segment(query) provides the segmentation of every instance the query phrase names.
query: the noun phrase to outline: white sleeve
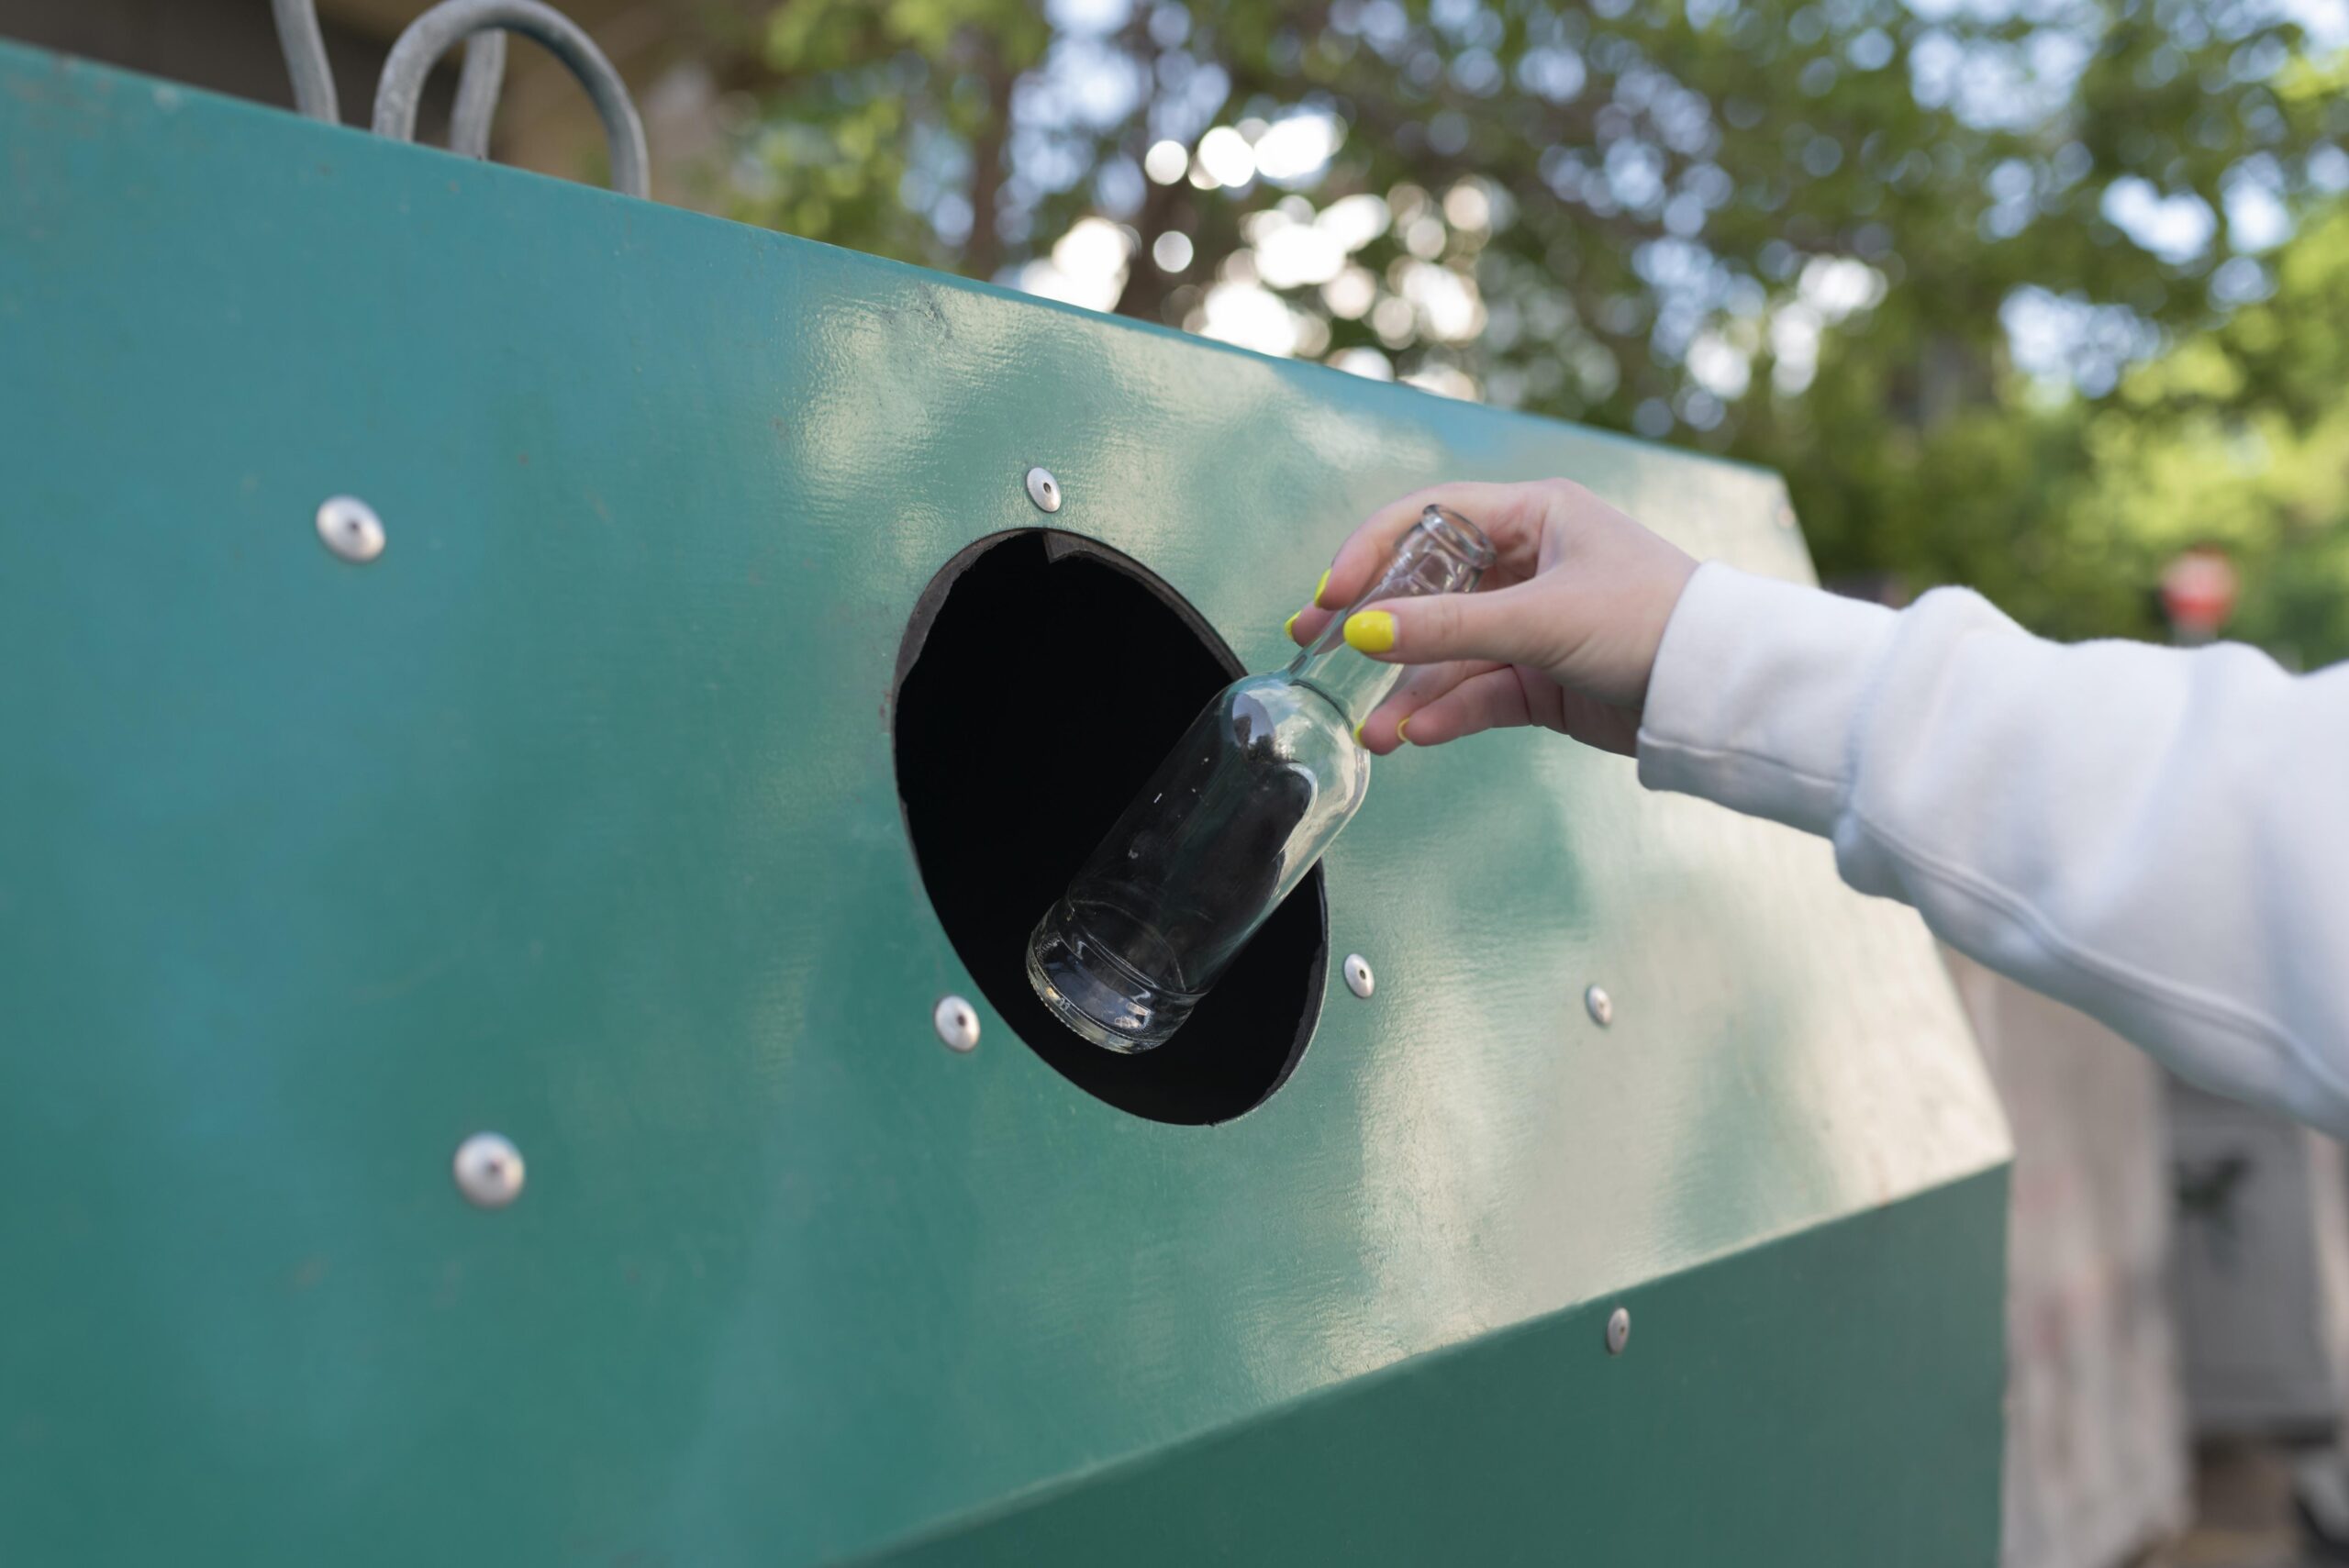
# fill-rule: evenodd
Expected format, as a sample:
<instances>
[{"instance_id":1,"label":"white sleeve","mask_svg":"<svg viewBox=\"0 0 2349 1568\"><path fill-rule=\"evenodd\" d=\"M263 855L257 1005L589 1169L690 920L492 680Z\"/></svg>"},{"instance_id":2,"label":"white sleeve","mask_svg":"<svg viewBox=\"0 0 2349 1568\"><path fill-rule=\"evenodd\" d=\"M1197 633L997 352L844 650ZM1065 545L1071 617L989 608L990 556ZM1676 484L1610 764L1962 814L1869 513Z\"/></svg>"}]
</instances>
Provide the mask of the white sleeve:
<instances>
[{"instance_id":1,"label":"white sleeve","mask_svg":"<svg viewBox=\"0 0 2349 1568\"><path fill-rule=\"evenodd\" d=\"M1912 903L1936 935L1986 964L2104 1021L2188 1080L2336 1133L2349 1135L2349 663L2297 678L2243 645L2185 651L2118 641L2060 646L2028 635L1975 594L1940 589L1899 613L1714 564L1701 566L1672 615L1652 676L1639 744L1640 777L1649 787L1684 792L1832 838L1842 875L1856 889Z\"/></svg>"}]
</instances>

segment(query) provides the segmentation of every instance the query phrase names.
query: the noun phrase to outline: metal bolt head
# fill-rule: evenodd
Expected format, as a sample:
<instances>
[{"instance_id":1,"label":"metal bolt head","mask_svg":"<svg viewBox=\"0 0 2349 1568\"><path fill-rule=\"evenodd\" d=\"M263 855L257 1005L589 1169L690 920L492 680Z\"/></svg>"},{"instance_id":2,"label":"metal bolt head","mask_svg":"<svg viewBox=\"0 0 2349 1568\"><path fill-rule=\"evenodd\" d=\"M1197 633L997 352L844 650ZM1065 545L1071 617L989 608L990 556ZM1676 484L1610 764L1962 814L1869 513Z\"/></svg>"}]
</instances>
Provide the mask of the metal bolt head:
<instances>
[{"instance_id":1,"label":"metal bolt head","mask_svg":"<svg viewBox=\"0 0 2349 1568\"><path fill-rule=\"evenodd\" d=\"M1047 469L1038 466L1029 469L1025 479L1026 490L1032 503L1044 513L1055 513L1061 509L1063 498L1061 487L1055 476Z\"/></svg>"},{"instance_id":2,"label":"metal bolt head","mask_svg":"<svg viewBox=\"0 0 2349 1568\"><path fill-rule=\"evenodd\" d=\"M368 563L379 557L385 547L385 531L376 513L363 501L346 495L336 495L321 503L316 515L316 528L322 542L339 558L356 563Z\"/></svg>"},{"instance_id":3,"label":"metal bolt head","mask_svg":"<svg viewBox=\"0 0 2349 1568\"><path fill-rule=\"evenodd\" d=\"M1345 982L1356 996L1367 999L1374 994L1375 984L1375 976L1369 963L1359 954L1351 954L1343 961L1342 971Z\"/></svg>"},{"instance_id":4,"label":"metal bolt head","mask_svg":"<svg viewBox=\"0 0 2349 1568\"><path fill-rule=\"evenodd\" d=\"M1584 1000L1590 1018L1602 1028L1611 1024L1614 1009L1610 995L1604 988L1593 984L1586 989Z\"/></svg>"},{"instance_id":5,"label":"metal bolt head","mask_svg":"<svg viewBox=\"0 0 2349 1568\"><path fill-rule=\"evenodd\" d=\"M974 1050L979 1040L980 1024L975 1009L966 999L955 995L948 995L939 1000L933 1013L934 1028L942 1042L958 1052L967 1052Z\"/></svg>"},{"instance_id":6,"label":"metal bolt head","mask_svg":"<svg viewBox=\"0 0 2349 1568\"><path fill-rule=\"evenodd\" d=\"M1631 1330L1631 1318L1627 1308L1619 1306L1610 1313L1606 1325L1606 1346L1609 1355L1621 1355L1627 1347Z\"/></svg>"},{"instance_id":7,"label":"metal bolt head","mask_svg":"<svg viewBox=\"0 0 2349 1568\"><path fill-rule=\"evenodd\" d=\"M453 1159L453 1172L457 1185L467 1199L480 1208L500 1208L513 1202L522 1191L526 1174L524 1161L514 1143L495 1132L481 1132L466 1139L459 1147Z\"/></svg>"}]
</instances>

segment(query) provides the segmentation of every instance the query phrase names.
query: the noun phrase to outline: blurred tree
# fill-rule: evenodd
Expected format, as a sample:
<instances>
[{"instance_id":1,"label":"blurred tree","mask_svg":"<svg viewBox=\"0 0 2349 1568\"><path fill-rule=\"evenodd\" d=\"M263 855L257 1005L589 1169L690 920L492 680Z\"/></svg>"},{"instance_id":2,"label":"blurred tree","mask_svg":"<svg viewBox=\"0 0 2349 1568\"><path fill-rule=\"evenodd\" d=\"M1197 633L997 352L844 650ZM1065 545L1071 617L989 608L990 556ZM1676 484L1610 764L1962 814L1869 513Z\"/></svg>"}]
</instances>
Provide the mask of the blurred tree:
<instances>
[{"instance_id":1,"label":"blurred tree","mask_svg":"<svg viewBox=\"0 0 2349 1568\"><path fill-rule=\"evenodd\" d=\"M1934 506L1936 521L1991 507L2015 549L1998 557L1993 536L1969 549L1963 533L1920 535L1918 569L1949 578L1964 573L2036 623L2063 635L2158 634L2158 616L2146 587L2178 551L2203 542L2222 547L2244 576L2244 594L2228 634L2266 645L2290 662L2312 666L2349 655L2349 209L2337 206L2311 217L2273 260L2274 293L2124 373L2115 396L1976 416L1978 449L2028 452L2031 458L1984 483L1965 471L1961 443L1933 456L1945 489L1971 489L1975 497L1958 509ZM1921 488L1908 499L1923 506L1934 498Z\"/></svg>"},{"instance_id":2,"label":"blurred tree","mask_svg":"<svg viewBox=\"0 0 2349 1568\"><path fill-rule=\"evenodd\" d=\"M1065 0L1044 14L1017 0L785 0L733 44L742 128L722 199L740 217L1456 394L1733 451L1787 473L1825 572L1975 583L2051 631L2146 631L2155 555L2174 542L2178 454L2264 443L2259 494L2335 522L2315 473L2285 478L2343 406L2330 330L2304 332L2292 275L2349 267L2338 223L2295 231L2296 216L2349 183L2349 106L2284 0L1336 0L1327 2ZM2254 562L2245 617L2267 614Z\"/></svg>"}]
</instances>

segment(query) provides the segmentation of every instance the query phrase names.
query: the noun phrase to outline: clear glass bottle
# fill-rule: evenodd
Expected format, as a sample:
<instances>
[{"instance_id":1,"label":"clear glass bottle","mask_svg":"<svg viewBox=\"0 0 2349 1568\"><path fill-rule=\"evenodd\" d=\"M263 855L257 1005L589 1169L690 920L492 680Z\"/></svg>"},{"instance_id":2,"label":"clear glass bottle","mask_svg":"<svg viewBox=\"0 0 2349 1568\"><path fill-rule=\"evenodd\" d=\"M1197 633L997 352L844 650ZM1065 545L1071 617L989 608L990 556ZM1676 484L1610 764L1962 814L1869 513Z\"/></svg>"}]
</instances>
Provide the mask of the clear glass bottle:
<instances>
[{"instance_id":1,"label":"clear glass bottle","mask_svg":"<svg viewBox=\"0 0 2349 1568\"><path fill-rule=\"evenodd\" d=\"M1038 996L1077 1035L1112 1051L1138 1053L1163 1043L1359 808L1367 789L1371 760L1353 734L1404 672L1364 656L1343 641L1342 630L1344 611L1283 671L1243 677L1209 702L1031 934L1026 968ZM1402 542L1386 573L1355 605L1474 588L1495 557L1491 544L1473 523L1448 509L1431 506Z\"/></svg>"}]
</instances>

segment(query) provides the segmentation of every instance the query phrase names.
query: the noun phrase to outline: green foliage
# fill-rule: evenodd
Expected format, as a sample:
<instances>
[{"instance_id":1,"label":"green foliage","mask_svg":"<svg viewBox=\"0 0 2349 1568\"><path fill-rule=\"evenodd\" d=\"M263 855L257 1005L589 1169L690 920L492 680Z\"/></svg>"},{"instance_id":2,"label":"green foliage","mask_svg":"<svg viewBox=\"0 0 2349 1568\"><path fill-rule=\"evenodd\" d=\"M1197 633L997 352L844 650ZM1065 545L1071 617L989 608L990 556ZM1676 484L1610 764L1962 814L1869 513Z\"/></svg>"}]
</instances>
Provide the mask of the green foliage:
<instances>
[{"instance_id":1,"label":"green foliage","mask_svg":"<svg viewBox=\"0 0 2349 1568\"><path fill-rule=\"evenodd\" d=\"M1130 314L1398 374L1495 401L1726 450L1786 472L1826 573L1974 584L2049 632L2159 634L2151 590L2165 554L2190 539L2224 538L2247 571L2243 628L2310 661L2347 653L2339 464L2349 354L2349 217L2319 215L2283 245L2224 219L2247 189L2274 215L2309 211L2349 122L2339 64L2310 58L2300 28L2266 0L2050 0L1913 6L1899 0L1335 0L1316 6L1218 0L1116 8L1094 27L1012 0L785 0L737 53L757 106L721 200L740 217L926 264L1057 287L1044 264L1085 220L1119 225L1126 262L1095 300ZM2010 367L2003 313L2019 294L2094 328L2061 395ZM1274 168L1267 134L1301 114L1327 119L1338 146L1311 169ZM2115 225L2123 197L2183 222L2184 238L2151 250ZM1255 177L1214 179L1202 146L1211 131L1266 160ZM1144 175L1152 145L1171 138L1183 161Z\"/></svg>"},{"instance_id":2,"label":"green foliage","mask_svg":"<svg viewBox=\"0 0 2349 1568\"><path fill-rule=\"evenodd\" d=\"M1992 400L1964 409L1931 429L1843 452L1822 441L1789 478L1809 502L1805 524L1823 560L1916 583L1967 582L2034 627L2062 637L2164 635L2153 589L2164 564L2192 544L2222 545L2243 576L2243 595L2229 632L2310 668L2349 656L2349 207L2315 212L2275 261L2276 292L2128 372L2109 398L2054 400L2009 378ZM1865 428L1879 388L1876 360L1838 351L1824 360L1802 413L1820 428Z\"/></svg>"}]
</instances>

